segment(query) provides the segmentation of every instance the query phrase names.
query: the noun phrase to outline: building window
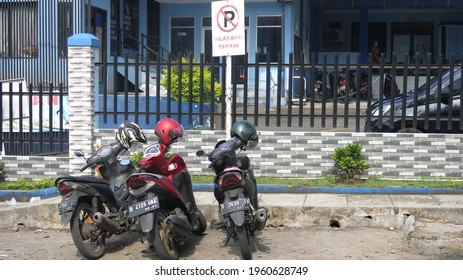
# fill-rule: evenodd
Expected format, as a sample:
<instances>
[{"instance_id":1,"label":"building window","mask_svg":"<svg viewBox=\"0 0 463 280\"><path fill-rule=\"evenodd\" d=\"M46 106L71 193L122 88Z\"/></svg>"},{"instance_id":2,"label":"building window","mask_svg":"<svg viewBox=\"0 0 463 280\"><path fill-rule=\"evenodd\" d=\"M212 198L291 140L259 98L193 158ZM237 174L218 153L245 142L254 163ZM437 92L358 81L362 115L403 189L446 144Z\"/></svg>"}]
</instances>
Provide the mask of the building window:
<instances>
[{"instance_id":1,"label":"building window","mask_svg":"<svg viewBox=\"0 0 463 280\"><path fill-rule=\"evenodd\" d=\"M124 45L123 43L124 48L132 50L138 50L139 48L138 36L139 30L139 0L124 0L123 23L123 35Z\"/></svg>"},{"instance_id":2,"label":"building window","mask_svg":"<svg viewBox=\"0 0 463 280\"><path fill-rule=\"evenodd\" d=\"M179 52L184 54L190 52L194 53L194 17L172 17L171 20L171 52L176 56Z\"/></svg>"},{"instance_id":3,"label":"building window","mask_svg":"<svg viewBox=\"0 0 463 280\"><path fill-rule=\"evenodd\" d=\"M267 62L267 56L269 56L270 62L278 62L278 55L281 51L281 16L263 16L257 18L257 49L259 62Z\"/></svg>"},{"instance_id":4,"label":"building window","mask_svg":"<svg viewBox=\"0 0 463 280\"><path fill-rule=\"evenodd\" d=\"M58 5L58 44L59 58L67 58L67 40L72 34L73 27L72 26L73 21L72 6L72 2L59 2Z\"/></svg>"},{"instance_id":5,"label":"building window","mask_svg":"<svg viewBox=\"0 0 463 280\"><path fill-rule=\"evenodd\" d=\"M36 57L38 52L38 15L37 17L38 11L37 2L31 2L18 2L0 3L0 39L2 43L0 45L0 57Z\"/></svg>"}]
</instances>

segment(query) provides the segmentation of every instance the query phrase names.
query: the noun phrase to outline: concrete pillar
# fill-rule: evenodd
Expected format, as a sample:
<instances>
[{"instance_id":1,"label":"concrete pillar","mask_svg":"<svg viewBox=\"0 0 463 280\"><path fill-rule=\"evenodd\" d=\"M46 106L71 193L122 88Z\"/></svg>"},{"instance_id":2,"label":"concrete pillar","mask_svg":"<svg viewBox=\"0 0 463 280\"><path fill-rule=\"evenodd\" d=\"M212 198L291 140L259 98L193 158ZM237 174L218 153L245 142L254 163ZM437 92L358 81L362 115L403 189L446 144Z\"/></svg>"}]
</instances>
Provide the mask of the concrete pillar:
<instances>
[{"instance_id":1,"label":"concrete pillar","mask_svg":"<svg viewBox=\"0 0 463 280\"><path fill-rule=\"evenodd\" d=\"M85 161L81 158L77 158L73 153L77 150L82 150L87 157L94 151L93 138L95 111L95 77L95 59L96 51L100 46L100 42L98 38L91 34L84 34L76 34L68 38L68 74L69 96L69 167L70 175L88 175L92 173L91 169L87 169L84 173L80 172L80 168L85 165Z\"/></svg>"},{"instance_id":2,"label":"concrete pillar","mask_svg":"<svg viewBox=\"0 0 463 280\"><path fill-rule=\"evenodd\" d=\"M361 56L361 62L366 64L368 63L369 49L370 48L368 34L368 22L369 12L368 8L360 8L359 13L359 20L360 18L359 25L359 49Z\"/></svg>"}]
</instances>

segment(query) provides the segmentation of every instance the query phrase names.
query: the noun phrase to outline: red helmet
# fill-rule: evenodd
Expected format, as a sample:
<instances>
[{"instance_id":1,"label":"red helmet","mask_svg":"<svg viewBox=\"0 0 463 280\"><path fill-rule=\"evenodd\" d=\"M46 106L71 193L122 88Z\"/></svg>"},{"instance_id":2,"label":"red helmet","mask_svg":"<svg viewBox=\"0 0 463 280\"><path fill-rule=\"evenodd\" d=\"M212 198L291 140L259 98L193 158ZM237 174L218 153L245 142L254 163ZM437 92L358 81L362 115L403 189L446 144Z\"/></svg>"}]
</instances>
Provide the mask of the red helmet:
<instances>
[{"instance_id":1,"label":"red helmet","mask_svg":"<svg viewBox=\"0 0 463 280\"><path fill-rule=\"evenodd\" d=\"M170 118L164 118L157 123L155 129L155 133L158 137L160 142L168 146L177 141L179 139L177 138L182 138L186 133L182 125L175 120Z\"/></svg>"}]
</instances>

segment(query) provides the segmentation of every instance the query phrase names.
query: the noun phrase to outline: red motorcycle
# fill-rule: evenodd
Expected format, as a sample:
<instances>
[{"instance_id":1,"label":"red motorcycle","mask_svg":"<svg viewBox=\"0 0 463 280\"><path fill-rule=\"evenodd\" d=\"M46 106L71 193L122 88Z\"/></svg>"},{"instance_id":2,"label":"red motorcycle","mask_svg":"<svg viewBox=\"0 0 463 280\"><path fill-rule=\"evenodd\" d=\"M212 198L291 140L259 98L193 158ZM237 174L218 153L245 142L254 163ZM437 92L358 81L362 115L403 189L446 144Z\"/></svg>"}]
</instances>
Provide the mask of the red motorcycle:
<instances>
[{"instance_id":1,"label":"red motorcycle","mask_svg":"<svg viewBox=\"0 0 463 280\"><path fill-rule=\"evenodd\" d=\"M207 222L203 214L196 204L193 192L191 179L184 161L180 155L172 153L170 149L171 145L186 135L182 125L170 118L166 118L156 123L155 134L159 137L159 142L145 149L143 157L138 164L140 172L131 175L127 182L129 193L135 203L128 207L128 217L138 217L140 230L145 233L149 246L155 249L159 256L163 259L171 260L179 258L178 247L184 244L191 233L201 234L207 229Z\"/></svg>"}]
</instances>

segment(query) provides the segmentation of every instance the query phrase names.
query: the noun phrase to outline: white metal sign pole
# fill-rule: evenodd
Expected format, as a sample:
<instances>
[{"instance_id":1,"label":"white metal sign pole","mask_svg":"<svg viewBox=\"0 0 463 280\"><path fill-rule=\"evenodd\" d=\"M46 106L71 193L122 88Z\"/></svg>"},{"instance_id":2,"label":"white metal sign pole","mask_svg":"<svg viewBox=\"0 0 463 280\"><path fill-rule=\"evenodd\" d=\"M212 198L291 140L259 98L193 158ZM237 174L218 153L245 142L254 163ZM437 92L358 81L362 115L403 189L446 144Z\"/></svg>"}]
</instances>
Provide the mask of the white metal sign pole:
<instances>
[{"instance_id":1,"label":"white metal sign pole","mask_svg":"<svg viewBox=\"0 0 463 280\"><path fill-rule=\"evenodd\" d=\"M231 129L232 123L231 125L232 119L231 115L232 99L232 81L231 83L232 77L232 60L230 55L226 55L226 95L225 99L226 103L226 133L229 133Z\"/></svg>"},{"instance_id":2,"label":"white metal sign pole","mask_svg":"<svg viewBox=\"0 0 463 280\"><path fill-rule=\"evenodd\" d=\"M245 55L244 10L244 0L238 0L230 1L216 1L211 3L212 35L212 44L213 56L226 56L226 67L225 71L226 77L225 87L226 91L225 101L226 105L226 121L225 126L227 133L231 130L232 122L231 110L232 108L232 60L231 56L236 55Z\"/></svg>"}]
</instances>

